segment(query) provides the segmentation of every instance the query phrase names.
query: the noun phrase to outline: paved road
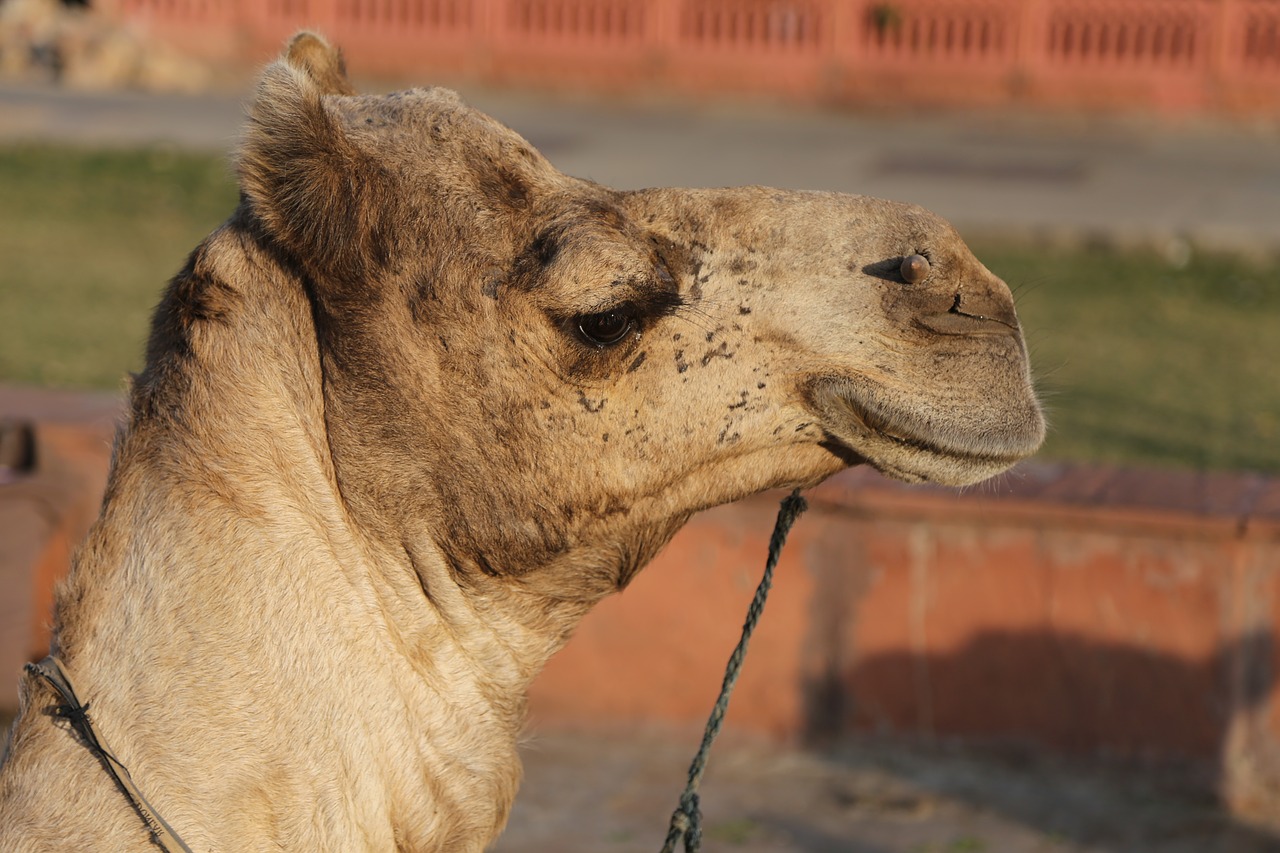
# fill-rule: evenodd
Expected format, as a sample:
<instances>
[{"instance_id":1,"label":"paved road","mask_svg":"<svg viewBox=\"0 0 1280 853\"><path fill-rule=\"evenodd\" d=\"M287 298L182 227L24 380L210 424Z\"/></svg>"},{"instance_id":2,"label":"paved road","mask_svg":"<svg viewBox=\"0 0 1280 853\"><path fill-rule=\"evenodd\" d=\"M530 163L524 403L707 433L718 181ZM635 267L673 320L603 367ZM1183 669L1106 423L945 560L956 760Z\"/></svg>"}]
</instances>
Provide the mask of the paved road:
<instances>
[{"instance_id":1,"label":"paved road","mask_svg":"<svg viewBox=\"0 0 1280 853\"><path fill-rule=\"evenodd\" d=\"M1247 126L1203 121L1172 124L1140 119L1096 119L1008 113L866 116L757 105L700 105L652 100L626 103L464 89L467 99L524 134L566 172L623 188L661 185L716 186L753 183L784 187L854 192L920 203L951 219L965 233L1000 232L1055 239L1099 239L1164 246L1171 240L1251 252L1280 251L1280 122ZM160 142L222 150L232 149L244 112L237 97L70 93L44 87L0 87L0 137L127 145Z\"/></svg>"}]
</instances>

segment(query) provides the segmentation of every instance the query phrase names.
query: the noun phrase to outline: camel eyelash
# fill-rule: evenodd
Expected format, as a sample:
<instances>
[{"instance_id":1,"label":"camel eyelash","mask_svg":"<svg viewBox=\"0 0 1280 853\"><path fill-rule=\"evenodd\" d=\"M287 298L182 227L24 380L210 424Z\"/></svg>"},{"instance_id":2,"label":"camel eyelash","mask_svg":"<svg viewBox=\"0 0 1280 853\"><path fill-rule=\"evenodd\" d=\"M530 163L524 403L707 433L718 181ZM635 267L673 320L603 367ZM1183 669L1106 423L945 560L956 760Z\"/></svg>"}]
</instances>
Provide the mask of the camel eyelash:
<instances>
[{"instance_id":1,"label":"camel eyelash","mask_svg":"<svg viewBox=\"0 0 1280 853\"><path fill-rule=\"evenodd\" d=\"M578 318L611 313L629 316L639 322L645 322L672 315L685 305L685 301L678 293L665 291L657 291L633 296L627 299L605 302L584 307L581 311L570 314L562 314L557 318L562 324L575 322Z\"/></svg>"}]
</instances>

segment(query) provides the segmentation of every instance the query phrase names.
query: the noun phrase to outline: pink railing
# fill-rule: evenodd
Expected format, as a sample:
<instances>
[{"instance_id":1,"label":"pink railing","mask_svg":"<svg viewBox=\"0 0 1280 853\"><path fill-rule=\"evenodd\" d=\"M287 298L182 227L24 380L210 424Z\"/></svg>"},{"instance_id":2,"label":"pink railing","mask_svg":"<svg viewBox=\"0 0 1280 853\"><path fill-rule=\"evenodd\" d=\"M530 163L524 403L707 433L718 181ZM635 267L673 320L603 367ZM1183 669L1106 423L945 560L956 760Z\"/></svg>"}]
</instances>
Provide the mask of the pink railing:
<instances>
[{"instance_id":1,"label":"pink railing","mask_svg":"<svg viewBox=\"0 0 1280 853\"><path fill-rule=\"evenodd\" d=\"M1238 26L1227 36L1232 39L1239 53L1239 66L1245 70L1258 73L1268 73L1274 77L1280 77L1280 4L1263 0L1251 0L1241 4Z\"/></svg>"},{"instance_id":2,"label":"pink railing","mask_svg":"<svg viewBox=\"0 0 1280 853\"><path fill-rule=\"evenodd\" d=\"M343 45L354 68L395 74L440 73L484 79L704 90L756 90L831 100L896 100L910 102L1019 102L1179 109L1270 110L1280 109L1280 0L648 0L146 0L102 0L97 4L113 15L205 56L259 61L275 52L288 33L305 26L319 29Z\"/></svg>"},{"instance_id":3,"label":"pink railing","mask_svg":"<svg viewBox=\"0 0 1280 853\"><path fill-rule=\"evenodd\" d=\"M810 2L779 2L775 0L687 0L679 5L679 38L682 45L693 46L705 51L731 51L755 54L778 54L791 55L820 54L824 48L823 31L829 26L830 4L814 0Z\"/></svg>"},{"instance_id":4,"label":"pink railing","mask_svg":"<svg viewBox=\"0 0 1280 853\"><path fill-rule=\"evenodd\" d=\"M645 10L643 6L627 0L561 0L554 2L535 0L507 0L504 19L508 35L569 45L582 43L601 46L627 44L644 39L645 29Z\"/></svg>"},{"instance_id":5,"label":"pink railing","mask_svg":"<svg viewBox=\"0 0 1280 853\"><path fill-rule=\"evenodd\" d=\"M948 66L1015 68L1020 4L1015 0L993 0L973 2L932 2L928 0L907 0L899 3L864 4L853 51L849 54L850 62L890 63L903 67L926 63L934 75Z\"/></svg>"},{"instance_id":6,"label":"pink railing","mask_svg":"<svg viewBox=\"0 0 1280 853\"><path fill-rule=\"evenodd\" d=\"M1104 73L1118 71L1157 69L1168 72L1198 72L1208 67L1215 4L1198 0L1128 0L1120 5L1104 0L1058 0L1048 16L1046 54L1049 62L1066 67L1078 67Z\"/></svg>"}]
</instances>

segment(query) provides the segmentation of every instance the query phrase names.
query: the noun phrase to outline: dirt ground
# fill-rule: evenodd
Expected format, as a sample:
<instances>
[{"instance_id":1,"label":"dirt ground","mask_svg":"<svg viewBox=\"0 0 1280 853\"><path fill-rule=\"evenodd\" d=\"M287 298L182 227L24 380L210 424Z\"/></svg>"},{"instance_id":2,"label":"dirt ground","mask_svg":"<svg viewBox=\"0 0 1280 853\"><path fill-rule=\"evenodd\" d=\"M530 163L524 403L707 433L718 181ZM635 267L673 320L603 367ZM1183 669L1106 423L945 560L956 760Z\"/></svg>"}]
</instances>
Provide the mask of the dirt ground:
<instances>
[{"instance_id":1,"label":"dirt ground","mask_svg":"<svg viewBox=\"0 0 1280 853\"><path fill-rule=\"evenodd\" d=\"M715 745L702 786L703 853L1167 853L1280 853L1280 833L1235 822L1207 793L1203 771L1167 767L1157 770L1057 758L1015 750L978 750L945 744L923 745L875 739L847 739L818 750L802 750L736 737L730 731ZM688 765L702 732L651 730L634 733L533 732L522 746L526 773L507 830L491 850L495 853L658 853L685 782ZM0 731L6 732L11 719L0 716Z\"/></svg>"},{"instance_id":2,"label":"dirt ground","mask_svg":"<svg viewBox=\"0 0 1280 853\"><path fill-rule=\"evenodd\" d=\"M716 744L702 789L705 851L840 853L1265 853L1280 851L1280 836L1233 821L1206 792L1204 775L1185 768L1142 769L1044 757L1008 749L998 752L871 740L845 740L816 752L735 740ZM627 853L659 850L700 733L653 731L628 736L545 733L532 736L525 748L526 777L508 828L494 849L503 853Z\"/></svg>"}]
</instances>

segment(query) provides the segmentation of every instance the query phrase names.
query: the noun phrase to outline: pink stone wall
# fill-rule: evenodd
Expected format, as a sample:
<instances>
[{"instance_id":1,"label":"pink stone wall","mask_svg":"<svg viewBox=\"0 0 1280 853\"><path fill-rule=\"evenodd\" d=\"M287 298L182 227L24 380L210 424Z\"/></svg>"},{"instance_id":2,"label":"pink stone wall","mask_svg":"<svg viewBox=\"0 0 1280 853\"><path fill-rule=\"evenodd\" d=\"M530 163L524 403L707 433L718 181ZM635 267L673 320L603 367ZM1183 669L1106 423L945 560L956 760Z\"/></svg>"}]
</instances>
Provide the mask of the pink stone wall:
<instances>
[{"instance_id":1,"label":"pink stone wall","mask_svg":"<svg viewBox=\"0 0 1280 853\"><path fill-rule=\"evenodd\" d=\"M1224 796L1242 814L1259 814L1280 804L1280 581L1280 480L1257 475L1133 470L1031 463L996 482L962 492L892 483L864 468L847 471L808 493L811 509L795 526L729 714L728 726L796 743L857 732L1006 743L1059 752L1198 762L1218 769ZM761 571L779 494L702 512L624 593L602 602L535 683L530 697L533 726L614 728L656 722L698 726L710 708ZM42 468L38 476L0 487L0 613L0 657L14 684L20 661L42 655L47 641L49 591L99 502L109 456L109 432L102 424L40 423L37 428ZM17 691L7 689L1 705L12 709Z\"/></svg>"},{"instance_id":2,"label":"pink stone wall","mask_svg":"<svg viewBox=\"0 0 1280 853\"><path fill-rule=\"evenodd\" d=\"M365 73L423 74L435 72L499 82L512 81L611 89L674 89L698 92L752 91L831 101L966 105L1014 103L1185 111L1267 112L1280 106L1280 0L473 0L101 0L95 6L193 54L258 63L278 53L282 41L301 27L318 28L343 46L354 67Z\"/></svg>"}]
</instances>

